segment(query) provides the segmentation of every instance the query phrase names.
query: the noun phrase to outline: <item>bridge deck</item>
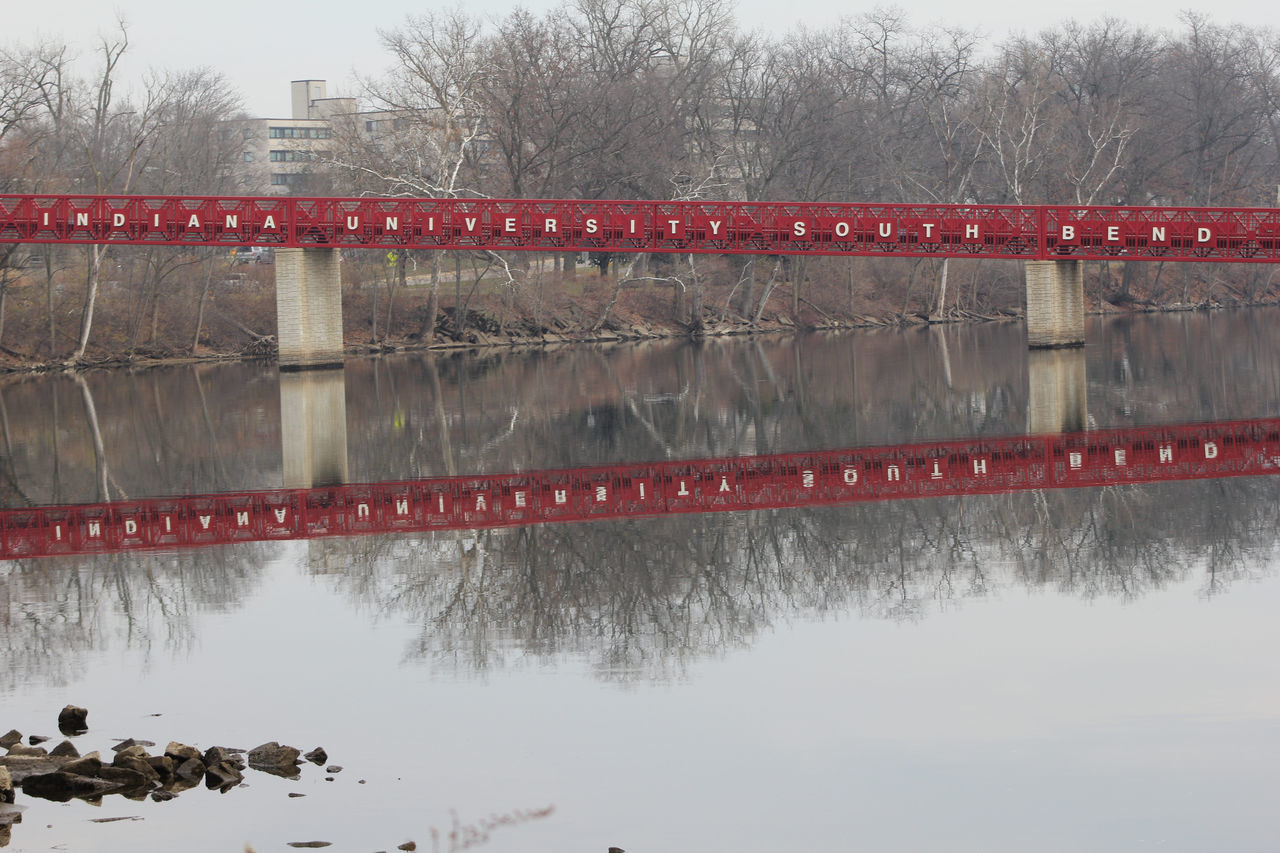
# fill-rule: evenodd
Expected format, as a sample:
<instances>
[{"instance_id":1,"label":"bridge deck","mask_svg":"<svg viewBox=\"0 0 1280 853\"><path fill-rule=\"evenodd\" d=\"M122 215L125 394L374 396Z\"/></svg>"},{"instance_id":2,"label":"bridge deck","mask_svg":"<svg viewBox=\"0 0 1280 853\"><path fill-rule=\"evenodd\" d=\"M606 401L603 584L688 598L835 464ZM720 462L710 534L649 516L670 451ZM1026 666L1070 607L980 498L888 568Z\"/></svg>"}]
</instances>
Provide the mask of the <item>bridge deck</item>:
<instances>
[{"instance_id":1,"label":"bridge deck","mask_svg":"<svg viewBox=\"0 0 1280 853\"><path fill-rule=\"evenodd\" d=\"M504 250L975 257L1040 260L1083 259L1280 262L1280 209L738 202L446 199L121 196L69 195L0 195L0 242L302 248L319 247Z\"/></svg>"}]
</instances>

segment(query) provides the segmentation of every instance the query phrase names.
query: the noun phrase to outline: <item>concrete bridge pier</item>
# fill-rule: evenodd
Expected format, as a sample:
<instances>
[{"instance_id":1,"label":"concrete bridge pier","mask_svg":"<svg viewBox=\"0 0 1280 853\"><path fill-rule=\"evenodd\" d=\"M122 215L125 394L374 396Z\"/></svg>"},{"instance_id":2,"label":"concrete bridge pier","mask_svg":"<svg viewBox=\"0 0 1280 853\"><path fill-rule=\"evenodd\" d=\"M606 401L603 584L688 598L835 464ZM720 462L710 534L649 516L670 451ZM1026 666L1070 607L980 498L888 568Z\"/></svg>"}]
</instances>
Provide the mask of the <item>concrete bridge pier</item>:
<instances>
[{"instance_id":1,"label":"concrete bridge pier","mask_svg":"<svg viewBox=\"0 0 1280 853\"><path fill-rule=\"evenodd\" d=\"M338 369L280 372L280 394L283 483L284 488L306 488L347 483L348 473L345 388L345 370Z\"/></svg>"},{"instance_id":2,"label":"concrete bridge pier","mask_svg":"<svg viewBox=\"0 0 1280 853\"><path fill-rule=\"evenodd\" d=\"M1085 338L1084 328L1083 263L1078 260L1025 261L1026 319L1029 347L1033 349L1083 346Z\"/></svg>"},{"instance_id":3,"label":"concrete bridge pier","mask_svg":"<svg viewBox=\"0 0 1280 853\"><path fill-rule=\"evenodd\" d=\"M333 248L307 248L303 249L277 249L275 255L279 365L282 371L303 370L341 366L343 362L343 347L339 249Z\"/></svg>"},{"instance_id":4,"label":"concrete bridge pier","mask_svg":"<svg viewBox=\"0 0 1280 853\"><path fill-rule=\"evenodd\" d=\"M1027 422L1028 433L1032 435L1082 431L1087 428L1087 381L1084 349L1078 347L1033 350L1028 353L1028 378L1029 388Z\"/></svg>"}]
</instances>

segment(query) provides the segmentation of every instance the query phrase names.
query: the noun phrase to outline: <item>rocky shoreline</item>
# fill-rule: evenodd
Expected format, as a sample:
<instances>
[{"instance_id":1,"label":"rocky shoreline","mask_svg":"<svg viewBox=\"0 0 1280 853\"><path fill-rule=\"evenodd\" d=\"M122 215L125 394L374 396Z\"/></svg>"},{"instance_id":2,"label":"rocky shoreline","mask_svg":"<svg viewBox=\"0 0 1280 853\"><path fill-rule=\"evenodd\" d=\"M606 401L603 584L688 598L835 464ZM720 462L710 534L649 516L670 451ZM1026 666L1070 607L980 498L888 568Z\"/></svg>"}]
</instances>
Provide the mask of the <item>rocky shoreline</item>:
<instances>
[{"instance_id":1,"label":"rocky shoreline","mask_svg":"<svg viewBox=\"0 0 1280 853\"><path fill-rule=\"evenodd\" d=\"M934 320L918 314L883 318L868 315L799 325L784 316L756 324L727 322L711 324L695 331L685 327L640 321L611 323L596 331L567 325L533 335L514 328L499 332L479 325L456 336L441 334L431 344L402 338L374 343L348 339L343 348L347 357L412 352L445 354L472 351L497 351L513 349L548 349L580 345L608 345L648 341L782 335L811 331L828 332L974 322L1002 322L1020 319L1020 314L998 312L984 315L964 314ZM55 371L130 368L252 360L271 360L277 357L274 335L266 335L251 347L232 351L166 352L153 349L108 355L90 355L77 362L33 360L23 354L0 347L0 374L29 374Z\"/></svg>"},{"instance_id":2,"label":"rocky shoreline","mask_svg":"<svg viewBox=\"0 0 1280 853\"><path fill-rule=\"evenodd\" d=\"M203 748L170 740L162 750L152 741L128 738L105 749L82 754L72 740L88 733L88 710L68 704L58 716L58 730L65 738L50 748L51 737L12 730L0 736L0 804L0 849L10 844L12 827L20 823L28 806L18 802L18 796L63 803L75 800L101 805L105 797L117 795L130 800L162 803L199 788L224 793L248 785L244 777L251 771L297 780L308 766L321 767L326 781L333 781L344 767L330 763L326 750L319 746L304 754L298 748L270 741L253 748L213 746ZM484 843L493 831L549 817L555 806L490 815L473 823L462 823L454 813L452 827L442 830L427 826L435 850L443 840L449 851L459 851ZM327 848L332 842L320 840L301 840L286 843L290 848ZM395 845L394 850L415 851L419 845L412 838ZM131 818L108 817L95 822L109 822ZM305 797L304 792L290 791L289 798ZM246 843L245 853L254 853ZM376 852L388 853L389 847Z\"/></svg>"},{"instance_id":3,"label":"rocky shoreline","mask_svg":"<svg viewBox=\"0 0 1280 853\"><path fill-rule=\"evenodd\" d=\"M320 746L304 754L298 748L271 741L250 749L222 746L199 747L174 741L157 751L155 742L131 738L116 743L108 748L109 758L97 750L82 754L71 739L88 733L87 709L68 705L59 713L58 729L66 738L50 748L44 745L53 739L36 733L26 736L14 728L0 737L0 748L7 752L0 756L0 848L9 844L13 825L21 823L26 806L17 803L18 791L27 797L65 803L73 799L100 803L105 796L118 795L131 800L165 802L189 790L203 788L224 793L244 784L245 774L249 770L297 780L307 763L323 767L329 781L344 768L329 763L326 751ZM291 846L326 847L328 842L295 842ZM400 850L415 850L416 844L412 840L398 845ZM295 792L290 797L306 796Z\"/></svg>"},{"instance_id":4,"label":"rocky shoreline","mask_svg":"<svg viewBox=\"0 0 1280 853\"><path fill-rule=\"evenodd\" d=\"M638 319L615 319L597 329L560 322L537 333L514 323L502 329L480 321L456 334L443 324L432 342L400 337L370 343L349 335L344 345L344 354L355 357L410 352L446 354L461 352L488 352L509 349L549 349L579 345L608 345L647 341L784 335L808 332L835 332L974 323L1021 321L1022 310L993 309L985 313L955 310L940 318L917 313L884 315L860 314L847 317L825 316L819 320L798 322L783 313L755 323L726 320L697 327ZM147 367L249 360L273 360L278 356L274 334L261 335L252 345L238 349L192 352L149 348L111 354L90 354L76 362L36 360L22 353L0 346L0 375ZM1113 316L1124 314L1179 313L1274 306L1275 300L1234 304L1217 302L1130 304L1121 309L1110 305L1085 311L1087 316Z\"/></svg>"}]
</instances>

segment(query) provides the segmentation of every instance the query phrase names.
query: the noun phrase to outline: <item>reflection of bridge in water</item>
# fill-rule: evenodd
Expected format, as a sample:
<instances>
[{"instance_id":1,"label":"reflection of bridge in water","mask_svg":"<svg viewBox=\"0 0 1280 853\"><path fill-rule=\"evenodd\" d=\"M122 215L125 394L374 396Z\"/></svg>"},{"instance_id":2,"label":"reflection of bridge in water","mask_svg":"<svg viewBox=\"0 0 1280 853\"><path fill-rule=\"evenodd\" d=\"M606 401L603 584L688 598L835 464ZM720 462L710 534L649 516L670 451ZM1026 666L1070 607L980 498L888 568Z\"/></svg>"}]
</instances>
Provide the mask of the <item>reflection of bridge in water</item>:
<instances>
[{"instance_id":1,"label":"reflection of bridge in water","mask_svg":"<svg viewBox=\"0 0 1280 853\"><path fill-rule=\"evenodd\" d=\"M767 455L624 464L600 467L204 495L0 511L0 559L207 546L239 542L487 528L692 513L779 508L1280 473L1280 418L964 440Z\"/></svg>"}]
</instances>

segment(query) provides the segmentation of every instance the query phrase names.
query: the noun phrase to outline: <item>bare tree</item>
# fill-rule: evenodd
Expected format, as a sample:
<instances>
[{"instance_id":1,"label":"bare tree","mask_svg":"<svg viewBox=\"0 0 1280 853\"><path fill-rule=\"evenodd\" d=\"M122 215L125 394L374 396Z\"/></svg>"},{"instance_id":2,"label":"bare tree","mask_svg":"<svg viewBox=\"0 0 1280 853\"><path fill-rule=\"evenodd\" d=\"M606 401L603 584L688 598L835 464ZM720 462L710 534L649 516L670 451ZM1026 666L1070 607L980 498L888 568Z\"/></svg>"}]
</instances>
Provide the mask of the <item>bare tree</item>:
<instances>
[{"instance_id":1,"label":"bare tree","mask_svg":"<svg viewBox=\"0 0 1280 853\"><path fill-rule=\"evenodd\" d=\"M552 197L563 194L570 183L577 127L584 106L580 96L584 83L577 56L562 35L569 25L562 10L539 19L520 9L501 20L492 36L484 41L481 54L489 72L479 79L485 114L490 119L487 137L505 180L491 194L512 197Z\"/></svg>"},{"instance_id":2,"label":"bare tree","mask_svg":"<svg viewBox=\"0 0 1280 853\"><path fill-rule=\"evenodd\" d=\"M40 121L45 100L51 91L59 88L66 50L48 43L33 46L0 49L0 188L9 191L28 189L32 162L41 137ZM0 244L0 338L3 334L9 284L14 268L26 260L27 252L19 243Z\"/></svg>"},{"instance_id":3,"label":"bare tree","mask_svg":"<svg viewBox=\"0 0 1280 853\"><path fill-rule=\"evenodd\" d=\"M380 117L371 119L373 133L351 126L340 135L331 161L348 187L390 195L449 198L480 195L476 170L486 118L479 95L488 69L481 56L482 24L459 8L446 13L410 17L401 28L379 32L396 65L385 79L365 82L366 93ZM418 337L428 343L434 338L440 273L440 254L433 253L433 269L427 306Z\"/></svg>"},{"instance_id":4,"label":"bare tree","mask_svg":"<svg viewBox=\"0 0 1280 853\"><path fill-rule=\"evenodd\" d=\"M1043 52L1050 60L1057 104L1052 143L1062 188L1053 195L1087 205L1109 196L1114 200L1125 195L1118 181L1130 161L1131 146L1143 129L1145 105L1154 94L1152 87L1158 74L1159 38L1142 29L1133 29L1109 17L1088 28L1070 22L1059 31L1048 31L1039 38ZM1158 140L1144 139L1144 146L1158 145Z\"/></svg>"},{"instance_id":5,"label":"bare tree","mask_svg":"<svg viewBox=\"0 0 1280 853\"><path fill-rule=\"evenodd\" d=\"M1027 38L1019 36L1003 46L998 57L987 68L978 106L976 125L989 153L995 174L1003 186L990 187L1003 199L1016 204L1047 202L1040 182L1049 161L1049 114L1053 93L1046 59L1037 45Z\"/></svg>"},{"instance_id":6,"label":"bare tree","mask_svg":"<svg viewBox=\"0 0 1280 853\"><path fill-rule=\"evenodd\" d=\"M973 62L977 47L976 36L963 30L934 29L923 32L909 47L910 52L901 65L896 126L904 134L893 150L898 158L891 175L901 183L901 198L924 198L944 204L962 203L971 196L974 174L983 146L973 123L974 97L980 71ZM931 318L940 319L946 312L950 266L950 258L943 258L939 265L936 294L930 313Z\"/></svg>"},{"instance_id":7,"label":"bare tree","mask_svg":"<svg viewBox=\"0 0 1280 853\"><path fill-rule=\"evenodd\" d=\"M139 192L166 195L220 194L232 188L235 174L234 166L241 152L240 138L227 131L226 122L241 110L241 98L219 73L204 68L178 72L163 72L147 83L150 90L163 93L155 107L154 131L145 142L144 167L132 186ZM149 310L136 312L131 345L137 346L145 326L147 342L157 342L164 283L180 270L206 261L222 250L208 249L182 253L165 248L148 247L137 253L143 265L139 303ZM207 296L208 275L201 299L202 306Z\"/></svg>"},{"instance_id":8,"label":"bare tree","mask_svg":"<svg viewBox=\"0 0 1280 853\"><path fill-rule=\"evenodd\" d=\"M1214 26L1201 14L1185 13L1182 17L1186 33L1171 45L1162 73L1167 99L1162 105L1166 110L1164 131L1173 135L1178 149L1178 170L1172 178L1177 196L1192 204L1254 204L1271 201L1270 186L1261 200L1256 194L1257 166L1265 162L1261 142L1267 129L1268 103L1267 93L1258 87L1252 59L1259 51L1255 37L1243 28Z\"/></svg>"},{"instance_id":9,"label":"bare tree","mask_svg":"<svg viewBox=\"0 0 1280 853\"><path fill-rule=\"evenodd\" d=\"M157 125L161 93L153 88L146 90L140 103L118 102L115 96L118 67L129 45L126 25L121 20L116 36L102 38L99 49L101 60L96 79L91 83L73 87L67 97L59 100L53 116L58 137L74 140L72 159L68 164L74 171L75 184L84 190L98 194L130 192L142 169L144 146ZM103 264L109 248L96 244L88 247L86 261L86 289L76 347L66 362L73 365L83 360L89 342Z\"/></svg>"}]
</instances>

